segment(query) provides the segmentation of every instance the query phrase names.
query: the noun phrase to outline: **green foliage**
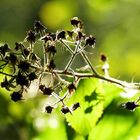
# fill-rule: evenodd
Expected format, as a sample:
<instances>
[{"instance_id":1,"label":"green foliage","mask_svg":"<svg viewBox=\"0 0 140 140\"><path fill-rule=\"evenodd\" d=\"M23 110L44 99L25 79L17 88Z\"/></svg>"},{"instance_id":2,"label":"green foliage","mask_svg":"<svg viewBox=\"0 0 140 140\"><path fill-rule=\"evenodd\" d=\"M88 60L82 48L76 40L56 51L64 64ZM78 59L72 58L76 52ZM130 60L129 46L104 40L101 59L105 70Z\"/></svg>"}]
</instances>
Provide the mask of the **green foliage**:
<instances>
[{"instance_id":1,"label":"green foliage","mask_svg":"<svg viewBox=\"0 0 140 140\"><path fill-rule=\"evenodd\" d=\"M80 83L76 91L72 97L69 102L70 104L76 101L79 101L81 105L81 107L74 112L73 113L72 115L68 114L66 117L66 118L70 126L75 129L76 132L84 136L85 137L92 134L92 132L96 127L97 123L100 121L100 117L101 118L105 108L112 102L114 98L118 96L122 90L120 88L113 85L96 79L90 78L89 79L83 80ZM91 135L89 138L90 139ZM98 134L99 136L99 133Z\"/></svg>"},{"instance_id":2,"label":"green foliage","mask_svg":"<svg viewBox=\"0 0 140 140\"><path fill-rule=\"evenodd\" d=\"M104 96L100 91L100 84L97 80L90 78L92 79L82 80L79 86L74 94L70 100L70 103L72 103L76 101L80 102L81 107L74 112L73 113L72 115L68 114L66 117L67 120L72 127L80 134L84 136L87 136L93 127L94 127L98 120L101 116L103 112Z\"/></svg>"},{"instance_id":3,"label":"green foliage","mask_svg":"<svg viewBox=\"0 0 140 140\"><path fill-rule=\"evenodd\" d=\"M80 102L80 108L77 108L72 114L61 115L60 111L62 106L60 106L59 110L52 111L52 114L47 114L44 110L45 106L48 102L47 97L43 98L39 95L17 103L11 103L9 93L4 89L0 88L0 139L9 140L45 140L43 139L52 140L52 139L61 140L136 140L140 138L140 122L139 120L140 112L138 107L134 112L122 108L121 104L128 101L137 101L139 94L129 99L129 89L125 98L122 98L121 93L124 92L121 88L110 83L95 79L90 78L85 80L81 80L77 88L75 93L72 94L70 100L65 104L69 106L76 102ZM41 19L44 24L49 28L49 31L53 31L58 27L71 30L71 28L68 23L69 18L76 16L81 17L85 24L86 33L94 33L97 40L96 44L97 48L93 50L94 57L90 57L91 62L95 64L98 63L98 54L94 51L105 52L109 58L109 63L111 67L110 71L110 75L131 81L134 81L129 78L134 78L135 81L139 81L140 77L139 67L140 63L139 58L139 46L140 42L139 35L140 30L139 26L140 22L139 16L140 10L140 1L136 0L123 0L119 1L103 0L85 0L81 1L69 0L64 1L60 0L55 0L47 1L43 0L39 1L29 0L27 1L23 0L19 1L1 0L0 17L1 17L0 28L0 47L6 41L13 49L15 41L23 39L25 31L28 29L35 19ZM66 52L61 53L62 49L58 46L57 52L56 68L60 63L60 70L65 66L64 57L67 62L70 55ZM43 59L43 53L39 50L41 41L36 44L35 48L39 57ZM72 67L82 66L83 62L80 57ZM0 82L2 82L5 76L0 75ZM7 69L2 72L10 73L9 69ZM32 94L35 96L35 90L31 89ZM26 98L30 97L30 93L25 95ZM83 72L89 72L88 70ZM65 115L66 117L66 123L65 120ZM99 70L100 67L96 69Z\"/></svg>"}]
</instances>

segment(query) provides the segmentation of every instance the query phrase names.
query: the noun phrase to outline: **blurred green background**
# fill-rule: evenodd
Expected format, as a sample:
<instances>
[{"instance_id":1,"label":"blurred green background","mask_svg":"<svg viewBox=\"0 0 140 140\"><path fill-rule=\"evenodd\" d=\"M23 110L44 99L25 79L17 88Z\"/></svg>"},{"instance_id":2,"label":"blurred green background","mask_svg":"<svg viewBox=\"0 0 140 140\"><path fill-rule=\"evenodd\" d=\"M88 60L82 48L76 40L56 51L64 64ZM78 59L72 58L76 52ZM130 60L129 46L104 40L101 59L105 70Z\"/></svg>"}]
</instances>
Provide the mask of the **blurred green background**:
<instances>
[{"instance_id":1,"label":"blurred green background","mask_svg":"<svg viewBox=\"0 0 140 140\"><path fill-rule=\"evenodd\" d=\"M14 47L14 43L18 41L22 41L26 35L26 31L33 28L33 23L36 19L41 21L48 29L48 30L53 32L59 29L70 29L71 27L69 22L70 18L76 16L83 20L84 24L85 33L94 35L97 41L96 44L96 48L92 50L93 54L89 56L93 64L97 66L100 62L99 57L100 53L104 53L108 56L109 60L110 68L110 75L117 78L131 82L133 80L139 83L140 79L140 73L139 69L140 61L139 57L140 47L139 48L140 40L140 17L139 19L140 11L140 0L12 0L0 0L0 43L7 43L12 47ZM30 99L25 103L14 103L9 101L9 97L3 89L0 89L0 139L7 140L49 140L53 139L60 140L72 140L73 138L69 137L75 134L74 130L69 127L64 118L62 114L56 113L50 116L43 113L41 113L41 107L45 99L40 99L36 98ZM134 115L130 116L130 120L134 119L136 123L139 120L137 114L131 113ZM78 136L74 139L81 140L83 139L77 135ZM60 56L59 60L59 64L61 64L61 60L64 60ZM112 118L110 122L113 122ZM119 119L123 122L123 120Z\"/></svg>"}]
</instances>

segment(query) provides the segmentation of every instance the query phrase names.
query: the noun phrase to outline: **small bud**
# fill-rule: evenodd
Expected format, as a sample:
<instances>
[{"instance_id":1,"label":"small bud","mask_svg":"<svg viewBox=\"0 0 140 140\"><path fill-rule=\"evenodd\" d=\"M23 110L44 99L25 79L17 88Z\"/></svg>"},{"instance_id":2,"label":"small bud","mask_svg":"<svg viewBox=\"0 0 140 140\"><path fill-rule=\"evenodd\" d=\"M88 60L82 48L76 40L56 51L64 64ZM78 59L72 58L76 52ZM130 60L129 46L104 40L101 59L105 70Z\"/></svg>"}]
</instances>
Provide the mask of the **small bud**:
<instances>
[{"instance_id":1,"label":"small bud","mask_svg":"<svg viewBox=\"0 0 140 140\"><path fill-rule=\"evenodd\" d=\"M53 107L49 105L45 107L45 111L48 113L51 113L53 109Z\"/></svg>"},{"instance_id":2,"label":"small bud","mask_svg":"<svg viewBox=\"0 0 140 140\"><path fill-rule=\"evenodd\" d=\"M61 112L64 114L66 114L70 112L70 110L67 106L63 106L65 107L62 107Z\"/></svg>"}]
</instances>

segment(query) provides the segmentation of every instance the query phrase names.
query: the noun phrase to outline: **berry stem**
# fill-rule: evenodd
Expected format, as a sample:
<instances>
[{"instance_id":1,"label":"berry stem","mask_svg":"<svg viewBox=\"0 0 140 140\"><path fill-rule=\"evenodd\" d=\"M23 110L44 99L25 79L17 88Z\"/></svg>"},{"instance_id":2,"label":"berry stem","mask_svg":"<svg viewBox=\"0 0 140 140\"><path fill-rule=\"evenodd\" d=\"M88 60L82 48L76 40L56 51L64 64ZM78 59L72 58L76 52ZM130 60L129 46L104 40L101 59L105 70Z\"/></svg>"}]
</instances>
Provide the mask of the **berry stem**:
<instances>
[{"instance_id":1,"label":"berry stem","mask_svg":"<svg viewBox=\"0 0 140 140\"><path fill-rule=\"evenodd\" d=\"M76 56L77 55L80 42L79 41L76 43L75 50L71 56L71 57L64 70L65 71L67 71L70 67L74 60L74 59Z\"/></svg>"}]
</instances>

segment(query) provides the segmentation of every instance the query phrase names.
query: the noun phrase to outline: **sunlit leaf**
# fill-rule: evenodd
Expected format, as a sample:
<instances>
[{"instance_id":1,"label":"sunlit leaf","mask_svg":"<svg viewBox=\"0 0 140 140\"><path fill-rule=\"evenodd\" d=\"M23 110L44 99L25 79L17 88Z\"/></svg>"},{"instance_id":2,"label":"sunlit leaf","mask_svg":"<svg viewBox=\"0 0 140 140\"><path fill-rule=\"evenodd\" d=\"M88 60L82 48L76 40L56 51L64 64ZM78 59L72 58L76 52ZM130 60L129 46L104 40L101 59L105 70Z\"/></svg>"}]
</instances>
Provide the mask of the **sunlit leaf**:
<instances>
[{"instance_id":1,"label":"sunlit leaf","mask_svg":"<svg viewBox=\"0 0 140 140\"><path fill-rule=\"evenodd\" d=\"M139 133L137 130L139 130L139 126L135 124L139 124L139 119L136 114L137 113L127 112L123 110L120 110L118 107L114 113L113 111L109 113L110 109L112 110L112 106L110 106L107 111L103 118L98 124L95 128L93 128L89 135L88 140L98 139L99 140L103 140L101 139L108 140L125 140L134 139L138 139ZM123 114L124 113L126 114ZM103 135L100 135L101 134Z\"/></svg>"},{"instance_id":2,"label":"sunlit leaf","mask_svg":"<svg viewBox=\"0 0 140 140\"><path fill-rule=\"evenodd\" d=\"M74 111L72 115L68 114L66 117L66 118L69 123L76 131L77 132L82 135L87 136L90 131L95 125L98 120L101 116L103 112L104 98L104 97L100 91L100 85L99 81L91 78L91 79L82 80L79 85L79 86L74 94L70 100L69 104L70 103L71 104L78 101L79 102L81 107Z\"/></svg>"}]
</instances>

